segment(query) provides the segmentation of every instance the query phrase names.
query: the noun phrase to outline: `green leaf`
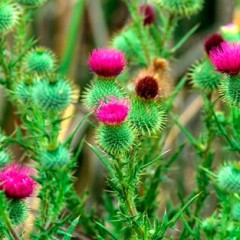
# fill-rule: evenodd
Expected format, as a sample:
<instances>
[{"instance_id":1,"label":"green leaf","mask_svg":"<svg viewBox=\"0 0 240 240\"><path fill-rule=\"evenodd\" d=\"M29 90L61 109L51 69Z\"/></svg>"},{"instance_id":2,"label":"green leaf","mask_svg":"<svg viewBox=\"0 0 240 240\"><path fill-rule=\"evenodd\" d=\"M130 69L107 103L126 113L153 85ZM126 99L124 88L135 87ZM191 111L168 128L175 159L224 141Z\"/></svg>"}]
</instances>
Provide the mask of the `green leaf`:
<instances>
[{"instance_id":1,"label":"green leaf","mask_svg":"<svg viewBox=\"0 0 240 240\"><path fill-rule=\"evenodd\" d=\"M90 147L95 153L101 161L106 168L107 170L111 176L112 177L114 177L115 173L114 175L114 171L110 163L109 164L109 160L104 158L98 149L89 143L87 143Z\"/></svg>"},{"instance_id":2,"label":"green leaf","mask_svg":"<svg viewBox=\"0 0 240 240\"><path fill-rule=\"evenodd\" d=\"M98 226L112 237L112 239L116 240L120 240L117 236L108 229L103 225L100 223L96 221L95 222Z\"/></svg>"},{"instance_id":3,"label":"green leaf","mask_svg":"<svg viewBox=\"0 0 240 240\"><path fill-rule=\"evenodd\" d=\"M201 194L202 193L200 193L196 195L187 202L176 214L169 222L168 225L168 227L173 227L176 222L181 216L184 211L198 198Z\"/></svg>"},{"instance_id":4,"label":"green leaf","mask_svg":"<svg viewBox=\"0 0 240 240\"><path fill-rule=\"evenodd\" d=\"M88 118L92 113L91 111L90 113L86 114L79 123L78 125L72 133L66 140L64 144L65 146L71 143L73 139L77 133L78 131Z\"/></svg>"},{"instance_id":5,"label":"green leaf","mask_svg":"<svg viewBox=\"0 0 240 240\"><path fill-rule=\"evenodd\" d=\"M191 36L195 31L199 28L200 24L197 24L187 32L184 36L171 50L172 54L173 53L181 47Z\"/></svg>"},{"instance_id":6,"label":"green leaf","mask_svg":"<svg viewBox=\"0 0 240 240\"><path fill-rule=\"evenodd\" d=\"M197 141L193 136L179 121L177 117L172 114L171 115L175 123L179 128L182 132L187 138L189 141L196 149L201 150L201 149L198 142Z\"/></svg>"},{"instance_id":7,"label":"green leaf","mask_svg":"<svg viewBox=\"0 0 240 240\"><path fill-rule=\"evenodd\" d=\"M66 232L64 237L63 240L71 240L73 236L72 235L79 221L79 217L74 220L73 221L70 226L67 232Z\"/></svg>"}]
</instances>

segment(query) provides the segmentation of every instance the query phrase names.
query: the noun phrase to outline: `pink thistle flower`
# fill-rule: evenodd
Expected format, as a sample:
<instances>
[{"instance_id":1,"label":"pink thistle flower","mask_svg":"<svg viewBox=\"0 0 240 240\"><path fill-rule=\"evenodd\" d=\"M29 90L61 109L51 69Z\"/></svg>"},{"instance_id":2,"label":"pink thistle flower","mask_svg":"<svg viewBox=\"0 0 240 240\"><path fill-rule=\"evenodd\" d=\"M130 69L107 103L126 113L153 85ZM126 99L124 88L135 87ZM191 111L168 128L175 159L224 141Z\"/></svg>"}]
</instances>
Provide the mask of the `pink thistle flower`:
<instances>
[{"instance_id":1,"label":"pink thistle flower","mask_svg":"<svg viewBox=\"0 0 240 240\"><path fill-rule=\"evenodd\" d=\"M220 46L210 51L210 57L211 61L214 65L217 71L231 75L236 75L240 73L240 44L235 43L231 44L227 42L224 42L220 44Z\"/></svg>"},{"instance_id":2,"label":"pink thistle flower","mask_svg":"<svg viewBox=\"0 0 240 240\"><path fill-rule=\"evenodd\" d=\"M0 172L0 189L4 191L7 197L15 199L23 199L29 197L31 197L35 189L37 183L29 176L33 174L34 174L34 170L32 168L26 167L22 167L22 166L15 163L16 164L8 165Z\"/></svg>"},{"instance_id":3,"label":"pink thistle flower","mask_svg":"<svg viewBox=\"0 0 240 240\"><path fill-rule=\"evenodd\" d=\"M146 5L141 5L139 9L140 13L140 14L144 16L144 26L153 24L155 22L156 18L156 13L154 7L150 4L144 4Z\"/></svg>"},{"instance_id":4,"label":"pink thistle flower","mask_svg":"<svg viewBox=\"0 0 240 240\"><path fill-rule=\"evenodd\" d=\"M96 111L96 116L99 121L107 125L119 125L123 123L126 119L130 110L130 103L126 100L124 99L118 100L114 97L111 97L110 100L105 103L104 101L101 101L99 106Z\"/></svg>"},{"instance_id":5,"label":"pink thistle flower","mask_svg":"<svg viewBox=\"0 0 240 240\"><path fill-rule=\"evenodd\" d=\"M113 78L117 76L124 70L126 63L125 54L120 51L113 49L94 49L92 53L90 57L89 56L88 64L92 71L99 76L105 78Z\"/></svg>"},{"instance_id":6,"label":"pink thistle flower","mask_svg":"<svg viewBox=\"0 0 240 240\"><path fill-rule=\"evenodd\" d=\"M219 34L217 33L215 33L211 35L204 41L204 47L207 54L209 55L210 51L217 47L219 47L219 46L223 41L224 43L224 41L223 37Z\"/></svg>"}]
</instances>

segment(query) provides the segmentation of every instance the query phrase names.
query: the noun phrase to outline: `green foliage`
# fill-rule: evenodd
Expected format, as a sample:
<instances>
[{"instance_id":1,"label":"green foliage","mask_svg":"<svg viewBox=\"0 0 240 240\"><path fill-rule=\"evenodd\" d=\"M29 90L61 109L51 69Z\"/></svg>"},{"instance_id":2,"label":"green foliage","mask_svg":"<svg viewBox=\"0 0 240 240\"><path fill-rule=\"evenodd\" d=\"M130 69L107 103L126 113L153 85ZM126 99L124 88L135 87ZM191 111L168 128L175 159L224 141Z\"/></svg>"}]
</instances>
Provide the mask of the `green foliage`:
<instances>
[{"instance_id":1,"label":"green foliage","mask_svg":"<svg viewBox=\"0 0 240 240\"><path fill-rule=\"evenodd\" d=\"M19 3L24 5L31 6L38 6L44 3L46 0L17 0Z\"/></svg>"},{"instance_id":2,"label":"green foliage","mask_svg":"<svg viewBox=\"0 0 240 240\"><path fill-rule=\"evenodd\" d=\"M233 219L239 222L240 222L240 203L238 202L239 203L235 203L232 207L232 215Z\"/></svg>"},{"instance_id":3,"label":"green foliage","mask_svg":"<svg viewBox=\"0 0 240 240\"><path fill-rule=\"evenodd\" d=\"M198 63L194 65L190 71L190 77L194 86L204 91L210 91L210 92L218 89L220 84L221 79L223 78L221 74L216 71L215 71L214 67L207 58L202 62Z\"/></svg>"},{"instance_id":4,"label":"green foliage","mask_svg":"<svg viewBox=\"0 0 240 240\"><path fill-rule=\"evenodd\" d=\"M50 111L48 112L61 111L63 110L72 102L73 98L73 89L69 81L61 77L56 77L54 76L52 81L51 76L50 78L36 79L33 85L31 93L31 97L36 107L43 111Z\"/></svg>"},{"instance_id":5,"label":"green foliage","mask_svg":"<svg viewBox=\"0 0 240 240\"><path fill-rule=\"evenodd\" d=\"M117 126L110 126L104 125L100 126L98 130L97 131L97 141L100 147L106 152L110 154L115 154L117 155L123 153L131 148L133 144L134 138L134 134L132 129L131 128L128 124L129 123L124 123L124 124Z\"/></svg>"},{"instance_id":6,"label":"green foliage","mask_svg":"<svg viewBox=\"0 0 240 240\"><path fill-rule=\"evenodd\" d=\"M25 62L26 68L28 72L33 73L41 74L48 73L52 71L53 71L55 64L55 58L53 53L46 49L42 47L37 47L29 52L26 56L25 58Z\"/></svg>"},{"instance_id":7,"label":"green foliage","mask_svg":"<svg viewBox=\"0 0 240 240\"><path fill-rule=\"evenodd\" d=\"M18 20L19 12L20 11L17 6L10 1L6 0L1 0L0 3L0 33L2 34L12 29L16 24Z\"/></svg>"},{"instance_id":8,"label":"green foliage","mask_svg":"<svg viewBox=\"0 0 240 240\"><path fill-rule=\"evenodd\" d=\"M130 121L133 127L139 134L143 134L143 135L147 134L152 135L159 133L163 127L164 121L164 114L162 109L161 111L161 107L158 102L152 101L147 101L136 97L132 100L131 104Z\"/></svg>"},{"instance_id":9,"label":"green foliage","mask_svg":"<svg viewBox=\"0 0 240 240\"><path fill-rule=\"evenodd\" d=\"M176 14L183 17L188 16L195 14L201 10L203 4L203 0L170 0L172 1L164 0L155 0L157 4L158 4L165 9L174 14Z\"/></svg>"},{"instance_id":10,"label":"green foliage","mask_svg":"<svg viewBox=\"0 0 240 240\"><path fill-rule=\"evenodd\" d=\"M225 191L229 193L240 193L240 170L231 165L227 166L223 166L218 173L218 183L220 187L221 188Z\"/></svg>"},{"instance_id":11,"label":"green foliage","mask_svg":"<svg viewBox=\"0 0 240 240\"><path fill-rule=\"evenodd\" d=\"M203 230L206 235L206 237L212 237L216 234L217 230L218 224L217 220L213 217L211 217L206 219L202 222L201 226Z\"/></svg>"},{"instance_id":12,"label":"green foliage","mask_svg":"<svg viewBox=\"0 0 240 240\"><path fill-rule=\"evenodd\" d=\"M1 150L0 153L0 167L3 167L10 162L11 157L8 151L4 150Z\"/></svg>"},{"instance_id":13,"label":"green foliage","mask_svg":"<svg viewBox=\"0 0 240 240\"><path fill-rule=\"evenodd\" d=\"M230 105L239 105L240 101L240 80L239 76L234 76L230 77L230 75L226 80L222 81L221 88L222 96L225 102L229 104Z\"/></svg>"},{"instance_id":14,"label":"green foliage","mask_svg":"<svg viewBox=\"0 0 240 240\"><path fill-rule=\"evenodd\" d=\"M109 97L114 96L117 98L120 98L124 96L122 89L119 86L114 80L98 79L94 81L91 86L90 85L84 94L84 104L90 108L96 107L99 103L100 100L107 100Z\"/></svg>"}]
</instances>

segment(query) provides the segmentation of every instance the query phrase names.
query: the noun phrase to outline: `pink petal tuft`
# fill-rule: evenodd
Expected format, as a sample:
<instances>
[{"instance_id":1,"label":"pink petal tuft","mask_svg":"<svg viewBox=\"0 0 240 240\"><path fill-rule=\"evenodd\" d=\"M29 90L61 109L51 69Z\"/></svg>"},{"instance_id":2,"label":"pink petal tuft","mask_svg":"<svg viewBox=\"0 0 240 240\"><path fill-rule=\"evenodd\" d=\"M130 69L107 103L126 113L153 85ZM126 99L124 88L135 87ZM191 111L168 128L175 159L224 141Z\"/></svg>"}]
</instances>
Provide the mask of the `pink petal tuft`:
<instances>
[{"instance_id":1,"label":"pink petal tuft","mask_svg":"<svg viewBox=\"0 0 240 240\"><path fill-rule=\"evenodd\" d=\"M240 44L235 43L231 44L227 42L224 42L220 44L220 46L210 51L210 58L216 69L220 72L225 73L231 75L236 75L240 73Z\"/></svg>"},{"instance_id":2,"label":"pink petal tuft","mask_svg":"<svg viewBox=\"0 0 240 240\"><path fill-rule=\"evenodd\" d=\"M23 199L29 197L31 197L35 189L37 183L29 176L34 174L34 170L28 167L22 167L21 165L15 164L11 164L13 165L7 165L0 173L0 189L4 191L6 195L10 198L19 199Z\"/></svg>"},{"instance_id":3,"label":"pink petal tuft","mask_svg":"<svg viewBox=\"0 0 240 240\"><path fill-rule=\"evenodd\" d=\"M96 111L96 116L99 121L107 125L119 125L123 123L126 119L130 110L130 104L127 100L123 99L122 100L118 100L114 97L111 97L110 100L105 103L106 102L102 101Z\"/></svg>"},{"instance_id":4,"label":"pink petal tuft","mask_svg":"<svg viewBox=\"0 0 240 240\"><path fill-rule=\"evenodd\" d=\"M89 66L94 73L101 77L108 78L113 78L117 76L124 70L126 63L125 54L120 51L113 49L95 49L89 58L88 63Z\"/></svg>"}]
</instances>

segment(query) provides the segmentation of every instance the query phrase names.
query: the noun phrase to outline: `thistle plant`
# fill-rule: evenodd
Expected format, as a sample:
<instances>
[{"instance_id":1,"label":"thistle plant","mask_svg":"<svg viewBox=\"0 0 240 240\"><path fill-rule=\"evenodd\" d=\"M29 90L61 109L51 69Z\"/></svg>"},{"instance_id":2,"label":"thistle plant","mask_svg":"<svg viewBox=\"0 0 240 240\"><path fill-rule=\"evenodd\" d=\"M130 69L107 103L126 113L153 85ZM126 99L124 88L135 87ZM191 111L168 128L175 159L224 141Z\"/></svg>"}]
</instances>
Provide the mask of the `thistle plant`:
<instances>
[{"instance_id":1,"label":"thistle plant","mask_svg":"<svg viewBox=\"0 0 240 240\"><path fill-rule=\"evenodd\" d=\"M80 14L82 16L83 2L76 1L63 60L53 50L38 45L31 32L35 11L44 4L45 0L0 0L0 82L9 101L15 108L14 112L17 118L14 131L7 134L0 130L0 238L13 240L30 239L38 240L47 239L151 240L170 239L238 239L240 235L240 169L239 165L240 143L240 106L240 35L238 27L233 24L228 24L206 38L202 45L204 51L201 56L178 82L174 80L171 74L172 63L177 61L177 52L198 28L198 24L176 41L174 35L180 20L191 17L199 12L204 4L204 0L155 0L149 1L123 0L130 15L126 25L113 34L108 46L93 49L86 62L93 78L87 87L83 89L78 102L78 88L65 73L70 72L71 62L74 58L72 49L77 40ZM179 108L179 96L189 79L193 88L197 91L203 104L201 114L202 127L197 134L192 133L182 120L184 116L178 116ZM89 187L82 194L77 191L79 187L78 172L85 172L80 163L85 154L89 150L94 153L105 169L105 171L97 176L98 191ZM184 189L185 180L183 172L176 184L178 189L170 192L173 172L181 172L179 167L187 157L194 158L194 173L195 181L190 191ZM63 136L62 130L66 131L64 121L72 121L72 108L81 111L81 119L67 136ZM101 194L96 202L88 193L97 192ZM175 135L177 127L181 131L180 144ZM213 195L218 203L210 207L209 201ZM20 149L20 156L13 153L15 148ZM102 170L98 167L95 176ZM174 144L170 141L174 135ZM100 181L100 175L106 176ZM104 188L101 192L100 185Z\"/></svg>"}]
</instances>

